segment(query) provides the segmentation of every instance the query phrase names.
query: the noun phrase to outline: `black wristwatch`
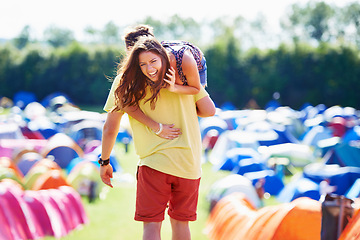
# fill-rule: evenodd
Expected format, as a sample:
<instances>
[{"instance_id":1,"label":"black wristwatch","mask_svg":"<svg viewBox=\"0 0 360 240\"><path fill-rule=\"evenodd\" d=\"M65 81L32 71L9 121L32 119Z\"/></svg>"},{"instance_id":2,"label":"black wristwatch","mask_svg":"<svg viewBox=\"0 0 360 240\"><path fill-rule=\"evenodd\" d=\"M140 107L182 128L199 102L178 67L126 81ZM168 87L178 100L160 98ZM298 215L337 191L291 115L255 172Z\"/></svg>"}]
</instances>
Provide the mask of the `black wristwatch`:
<instances>
[{"instance_id":1,"label":"black wristwatch","mask_svg":"<svg viewBox=\"0 0 360 240\"><path fill-rule=\"evenodd\" d=\"M110 163L110 159L106 159L106 160L101 159L101 156L98 161L98 162L100 165L101 166L105 166L109 164Z\"/></svg>"}]
</instances>

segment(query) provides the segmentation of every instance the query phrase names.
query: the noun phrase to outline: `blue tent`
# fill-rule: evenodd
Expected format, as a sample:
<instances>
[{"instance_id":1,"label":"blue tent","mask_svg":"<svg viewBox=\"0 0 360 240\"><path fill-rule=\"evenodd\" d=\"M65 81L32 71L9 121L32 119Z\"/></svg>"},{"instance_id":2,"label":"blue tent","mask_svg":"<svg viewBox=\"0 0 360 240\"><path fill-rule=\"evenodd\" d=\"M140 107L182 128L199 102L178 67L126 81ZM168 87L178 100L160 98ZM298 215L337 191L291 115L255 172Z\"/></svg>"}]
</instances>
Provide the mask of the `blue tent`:
<instances>
[{"instance_id":1,"label":"blue tent","mask_svg":"<svg viewBox=\"0 0 360 240\"><path fill-rule=\"evenodd\" d=\"M50 94L44 98L41 102L42 105L47 108L48 107L52 107L49 105L53 104L57 104L54 102L52 102L55 98L60 97L61 97L66 101L62 103L69 102L71 102L70 98L65 94L60 92L55 92L51 94Z\"/></svg>"},{"instance_id":2,"label":"blue tent","mask_svg":"<svg viewBox=\"0 0 360 240\"><path fill-rule=\"evenodd\" d=\"M24 109L28 104L32 102L36 102L37 100L35 94L31 92L25 91L20 91L14 94L13 100L14 104L22 109Z\"/></svg>"},{"instance_id":3,"label":"blue tent","mask_svg":"<svg viewBox=\"0 0 360 240\"><path fill-rule=\"evenodd\" d=\"M328 151L324 158L326 164L337 164L342 167L360 167L360 148L356 146L352 146L348 143L341 143L336 145L335 144L334 148Z\"/></svg>"},{"instance_id":4,"label":"blue tent","mask_svg":"<svg viewBox=\"0 0 360 240\"><path fill-rule=\"evenodd\" d=\"M331 186L336 186L336 190L332 193L339 195L345 195L346 193L351 187L358 178L360 178L360 168L356 167L341 167L337 165L314 164L310 164L304 168L303 175L304 177L309 179L316 183L320 184L321 181L328 179Z\"/></svg>"},{"instance_id":5,"label":"blue tent","mask_svg":"<svg viewBox=\"0 0 360 240\"><path fill-rule=\"evenodd\" d=\"M319 188L319 184L309 179L302 176L298 178L293 180L284 187L277 197L277 200L281 202L290 202L297 198L302 197L308 197L315 200L319 200L320 198Z\"/></svg>"},{"instance_id":6,"label":"blue tent","mask_svg":"<svg viewBox=\"0 0 360 240\"><path fill-rule=\"evenodd\" d=\"M258 180L261 179L265 179L264 190L271 195L277 196L281 191L284 187L284 184L281 178L272 170L267 169L269 170L264 170L252 172L247 173L243 175L253 182L254 186Z\"/></svg>"}]
</instances>

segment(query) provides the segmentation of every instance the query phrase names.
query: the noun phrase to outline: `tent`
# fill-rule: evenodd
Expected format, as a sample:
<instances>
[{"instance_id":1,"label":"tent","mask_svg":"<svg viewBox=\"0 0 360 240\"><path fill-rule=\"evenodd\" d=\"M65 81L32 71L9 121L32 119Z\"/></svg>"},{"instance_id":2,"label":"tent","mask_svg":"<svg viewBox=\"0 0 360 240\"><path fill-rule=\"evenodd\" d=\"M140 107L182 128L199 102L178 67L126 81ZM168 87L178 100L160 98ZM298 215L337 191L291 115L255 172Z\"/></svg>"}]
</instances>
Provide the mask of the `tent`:
<instances>
[{"instance_id":1,"label":"tent","mask_svg":"<svg viewBox=\"0 0 360 240\"><path fill-rule=\"evenodd\" d=\"M276 174L274 170L270 169L269 169L258 171L248 172L243 175L253 182L253 186L254 185L261 179L265 179L264 187L264 191L270 194L271 195L278 195L283 188L284 188L284 184L283 181L280 176Z\"/></svg>"},{"instance_id":2,"label":"tent","mask_svg":"<svg viewBox=\"0 0 360 240\"><path fill-rule=\"evenodd\" d=\"M54 161L62 168L66 168L71 161L73 159L77 157L81 157L84 155L83 151L77 143L72 139L68 136L63 133L58 133L51 137L45 147L43 148L42 153L43 156L46 157L50 155L54 157Z\"/></svg>"},{"instance_id":3,"label":"tent","mask_svg":"<svg viewBox=\"0 0 360 240\"><path fill-rule=\"evenodd\" d=\"M88 142L92 140L101 140L102 136L103 121L85 120L84 120L74 125L70 128L69 135L77 144L83 148L86 144Z\"/></svg>"},{"instance_id":4,"label":"tent","mask_svg":"<svg viewBox=\"0 0 360 240\"><path fill-rule=\"evenodd\" d=\"M8 139L4 138L4 139L0 137L0 156L4 156L6 157L13 158L14 162L17 163L16 159L20 157L19 154L25 153L26 151L30 151L39 152L47 145L48 141L43 139ZM0 123L0 127L1 129L1 125Z\"/></svg>"},{"instance_id":5,"label":"tent","mask_svg":"<svg viewBox=\"0 0 360 240\"><path fill-rule=\"evenodd\" d=\"M88 197L90 202L99 196L101 190L101 186L103 186L100 176L99 168L93 162L86 160L82 160L75 165L71 170L68 175L68 181L71 185L80 195Z\"/></svg>"},{"instance_id":6,"label":"tent","mask_svg":"<svg viewBox=\"0 0 360 240\"><path fill-rule=\"evenodd\" d=\"M26 152L28 153L24 153L16 163L18 167L24 176L28 173L28 172L33 166L34 165L44 157L39 153L35 152Z\"/></svg>"},{"instance_id":7,"label":"tent","mask_svg":"<svg viewBox=\"0 0 360 240\"><path fill-rule=\"evenodd\" d=\"M0 180L6 179L10 179L15 181L21 185L23 185L23 179L18 177L16 172L13 169L5 167L0 166Z\"/></svg>"},{"instance_id":8,"label":"tent","mask_svg":"<svg viewBox=\"0 0 360 240\"><path fill-rule=\"evenodd\" d=\"M237 167L239 166L239 162L244 159L249 159L253 162L255 163L264 162L261 155L255 150L252 148L247 148L235 147L231 149L229 149L226 151L222 161L219 161L219 163L215 165L214 164L214 169L219 170L223 170L232 171Z\"/></svg>"},{"instance_id":9,"label":"tent","mask_svg":"<svg viewBox=\"0 0 360 240\"><path fill-rule=\"evenodd\" d=\"M42 105L47 108L54 108L56 104L59 104L59 102L63 103L67 103L72 101L70 99L66 94L59 92L54 92L45 97L41 102ZM58 98L59 96L60 98ZM61 99L61 102L60 100Z\"/></svg>"},{"instance_id":10,"label":"tent","mask_svg":"<svg viewBox=\"0 0 360 240\"><path fill-rule=\"evenodd\" d=\"M236 192L238 193L233 193L221 199L215 206L211 212L209 216L208 220L206 224L205 231L207 235L210 240L229 239L234 239L233 234L242 229L251 218L253 218L256 213L255 209L251 202L249 202L246 196L242 193Z\"/></svg>"},{"instance_id":11,"label":"tent","mask_svg":"<svg viewBox=\"0 0 360 240\"><path fill-rule=\"evenodd\" d=\"M72 207L72 211L71 213L74 219L74 228L78 228L81 225L89 223L89 219L88 218L84 207L82 203L82 200L79 194L73 187L66 186L62 186L58 188L60 189L59 190L64 193L69 203Z\"/></svg>"},{"instance_id":12,"label":"tent","mask_svg":"<svg viewBox=\"0 0 360 240\"><path fill-rule=\"evenodd\" d=\"M318 184L324 180L328 178L330 186L337 186L333 193L339 195L345 195L346 193L352 186L359 177L360 179L360 168L356 167L341 167L338 165L328 165L320 163L313 163L315 164L310 164L304 168L303 172L303 176Z\"/></svg>"},{"instance_id":13,"label":"tent","mask_svg":"<svg viewBox=\"0 0 360 240\"><path fill-rule=\"evenodd\" d=\"M296 178L291 179L293 180L292 181L285 185L285 186L281 191L277 197L278 201L283 202L290 202L298 198L303 197L308 197L314 200L319 200L320 198L320 194L319 183L317 183L307 178L302 177L304 176L300 176Z\"/></svg>"},{"instance_id":14,"label":"tent","mask_svg":"<svg viewBox=\"0 0 360 240\"><path fill-rule=\"evenodd\" d=\"M349 143L340 143L336 145L335 145L333 149L329 150L327 153L324 157L326 164L337 164L341 166L342 167L349 166L356 167L360 167L360 147L354 144L350 145Z\"/></svg>"},{"instance_id":15,"label":"tent","mask_svg":"<svg viewBox=\"0 0 360 240\"><path fill-rule=\"evenodd\" d=\"M74 111L65 111L61 116L61 121L59 125L58 125L60 133L61 132L63 132L67 134L70 133L71 129L72 126L85 120L96 121L103 121L104 119L103 115L99 113L90 111L78 110Z\"/></svg>"},{"instance_id":16,"label":"tent","mask_svg":"<svg viewBox=\"0 0 360 240\"><path fill-rule=\"evenodd\" d=\"M19 180L22 181L24 177L24 175L18 167L10 158L4 157L0 157L0 166L6 168L12 169L16 175Z\"/></svg>"},{"instance_id":17,"label":"tent","mask_svg":"<svg viewBox=\"0 0 360 240\"><path fill-rule=\"evenodd\" d=\"M13 100L14 104L22 109L24 109L29 103L36 102L36 97L34 93L26 91L19 91L14 95Z\"/></svg>"},{"instance_id":18,"label":"tent","mask_svg":"<svg viewBox=\"0 0 360 240\"><path fill-rule=\"evenodd\" d=\"M288 203L281 204L273 206L267 206L255 211L244 200L245 196L234 193L220 200L210 215L207 224L206 229L209 239L235 239L258 240L269 240L282 239L301 240L305 239L320 240L321 224L321 204L317 201L307 198L300 198Z\"/></svg>"},{"instance_id":19,"label":"tent","mask_svg":"<svg viewBox=\"0 0 360 240\"><path fill-rule=\"evenodd\" d=\"M51 189L35 191L25 190L23 196L25 201L31 210L35 213L45 235L53 236L56 238L60 238L66 236L70 231L78 228L82 225L88 223L88 219L83 207L80 196L72 187L67 186L63 186L56 189Z\"/></svg>"},{"instance_id":20,"label":"tent","mask_svg":"<svg viewBox=\"0 0 360 240\"><path fill-rule=\"evenodd\" d=\"M0 139L24 139L24 137L18 124L14 123L0 123Z\"/></svg>"},{"instance_id":21,"label":"tent","mask_svg":"<svg viewBox=\"0 0 360 240\"><path fill-rule=\"evenodd\" d=\"M212 185L208 194L207 198L210 202L210 209L212 209L219 200L235 192L242 193L245 195L247 201L250 202L253 207L257 209L262 206L261 200L257 194L256 190L251 181L247 178L243 176L236 174L231 174L217 181Z\"/></svg>"},{"instance_id":22,"label":"tent","mask_svg":"<svg viewBox=\"0 0 360 240\"><path fill-rule=\"evenodd\" d=\"M316 158L315 159L314 153L311 147L307 145L302 144L290 143L284 143L266 147L267 146L263 146L259 147L258 151L266 158L270 158L274 157L279 158L287 158L289 159L291 164L295 166L299 166L302 167L310 163L314 162Z\"/></svg>"},{"instance_id":23,"label":"tent","mask_svg":"<svg viewBox=\"0 0 360 240\"><path fill-rule=\"evenodd\" d=\"M262 120L264 121L256 121L249 124L244 127L245 134L254 134L255 137L261 146L269 146L278 144L289 143L297 143L297 140L292 135L286 128L285 126L278 124L271 123L266 120Z\"/></svg>"},{"instance_id":24,"label":"tent","mask_svg":"<svg viewBox=\"0 0 360 240\"><path fill-rule=\"evenodd\" d=\"M217 166L223 163L226 158L226 155L229 150L235 148L251 148L257 151L259 144L258 142L253 135L246 134L246 132L239 130L229 130L220 135L214 147L209 155L209 161L215 166Z\"/></svg>"},{"instance_id":25,"label":"tent","mask_svg":"<svg viewBox=\"0 0 360 240\"><path fill-rule=\"evenodd\" d=\"M339 238L339 240L351 240L358 239L358 238L360 235L360 210L359 208L355 210L354 214L345 228L341 234Z\"/></svg>"},{"instance_id":26,"label":"tent","mask_svg":"<svg viewBox=\"0 0 360 240\"><path fill-rule=\"evenodd\" d=\"M40 175L35 181L31 188L31 190L49 189L56 188L57 188L64 185L69 186L71 186L70 185L65 177L61 171L62 170L48 170L48 171Z\"/></svg>"},{"instance_id":27,"label":"tent","mask_svg":"<svg viewBox=\"0 0 360 240\"><path fill-rule=\"evenodd\" d=\"M36 102L32 102L28 104L23 111L24 118L25 118L28 120L33 120L37 119L41 117L44 117L46 113L46 109L40 103Z\"/></svg>"},{"instance_id":28,"label":"tent","mask_svg":"<svg viewBox=\"0 0 360 240\"><path fill-rule=\"evenodd\" d=\"M25 201L29 207L32 211L32 212L36 213L35 215L40 225L45 236L53 236L57 238L60 238L61 236L65 236L65 234L58 234L58 231L56 231L56 227L54 226L55 222L51 220L55 218L54 214L51 216L47 210L45 206L46 203L42 200L38 191L33 191L27 190L26 192L25 190L23 197ZM57 227L58 229L61 227Z\"/></svg>"},{"instance_id":29,"label":"tent","mask_svg":"<svg viewBox=\"0 0 360 240\"><path fill-rule=\"evenodd\" d=\"M77 204L75 205L76 202L70 200L67 194L59 189L47 189L49 190L45 192L55 204L55 208L58 209L62 217L63 221L63 223L68 232L75 229L80 226L81 226L82 222L83 221L79 218L82 217L78 215L77 208Z\"/></svg>"},{"instance_id":30,"label":"tent","mask_svg":"<svg viewBox=\"0 0 360 240\"><path fill-rule=\"evenodd\" d=\"M358 125L357 125L353 127L347 130L347 131L343 137L343 142L349 143L351 141L356 141L360 140L360 126Z\"/></svg>"},{"instance_id":31,"label":"tent","mask_svg":"<svg viewBox=\"0 0 360 240\"><path fill-rule=\"evenodd\" d=\"M50 170L61 170L61 169L54 161L45 158L39 161L32 166L28 172L25 177L25 185L27 189L32 189L35 183L39 177L46 173Z\"/></svg>"},{"instance_id":32,"label":"tent","mask_svg":"<svg viewBox=\"0 0 360 240\"><path fill-rule=\"evenodd\" d=\"M44 234L40 225L35 215L31 210L24 200L22 196L23 190L19 188L14 183L13 185L8 183L4 184L0 184L0 207L3 211L8 221L8 225L15 239L38 239L44 237Z\"/></svg>"},{"instance_id":33,"label":"tent","mask_svg":"<svg viewBox=\"0 0 360 240\"><path fill-rule=\"evenodd\" d=\"M217 131L219 135L225 131L228 130L228 125L225 120L224 120L218 116L215 115L215 116L205 118L201 118L199 121L199 124L202 138L204 138L207 133L211 130L215 130Z\"/></svg>"},{"instance_id":34,"label":"tent","mask_svg":"<svg viewBox=\"0 0 360 240\"><path fill-rule=\"evenodd\" d=\"M325 139L331 138L333 137L332 132L330 129L320 125L316 125L316 126L310 128L304 135L302 141L303 144L310 146L317 146L318 142Z\"/></svg>"}]
</instances>

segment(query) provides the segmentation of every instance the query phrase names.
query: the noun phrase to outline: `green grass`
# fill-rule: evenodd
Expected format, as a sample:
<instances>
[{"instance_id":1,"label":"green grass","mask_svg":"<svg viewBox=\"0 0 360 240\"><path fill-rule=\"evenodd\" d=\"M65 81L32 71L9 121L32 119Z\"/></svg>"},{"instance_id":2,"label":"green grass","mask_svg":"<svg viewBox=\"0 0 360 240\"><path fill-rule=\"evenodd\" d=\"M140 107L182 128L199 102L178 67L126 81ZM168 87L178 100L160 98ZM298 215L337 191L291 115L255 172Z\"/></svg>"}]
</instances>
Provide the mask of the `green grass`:
<instances>
[{"instance_id":1,"label":"green grass","mask_svg":"<svg viewBox=\"0 0 360 240\"><path fill-rule=\"evenodd\" d=\"M84 206L90 221L80 229L75 230L62 239L73 240L79 240L83 239L90 240L133 240L142 238L142 223L133 220L135 209L135 182L130 183L124 183L121 187L113 189L106 187L107 193L106 198L102 200L99 199L95 202L89 204L85 198L83 200ZM217 180L229 174L229 172L213 171L211 164L207 163L203 165L203 174L200 187L199 203L198 208L198 220L190 223L193 240L201 240L208 239L203 231L206 225L209 211L209 204L205 198L212 184ZM119 161L124 173L129 173L134 176L137 162L138 161L131 144L127 154L122 145L116 145L115 150ZM171 227L167 216L162 226L162 239L166 240L171 238ZM56 239L52 237L47 237L46 240Z\"/></svg>"}]
</instances>

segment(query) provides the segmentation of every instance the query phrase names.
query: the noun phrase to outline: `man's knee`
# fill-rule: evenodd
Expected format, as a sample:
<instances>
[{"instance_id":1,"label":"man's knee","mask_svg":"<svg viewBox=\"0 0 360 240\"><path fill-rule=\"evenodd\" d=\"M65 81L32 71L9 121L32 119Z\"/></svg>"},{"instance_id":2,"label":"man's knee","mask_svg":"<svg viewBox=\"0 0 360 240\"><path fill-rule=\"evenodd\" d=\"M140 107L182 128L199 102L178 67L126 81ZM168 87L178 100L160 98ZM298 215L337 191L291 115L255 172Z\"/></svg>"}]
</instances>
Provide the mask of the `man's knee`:
<instances>
[{"instance_id":1,"label":"man's knee","mask_svg":"<svg viewBox=\"0 0 360 240\"><path fill-rule=\"evenodd\" d=\"M189 221L183 221L177 220L173 218L170 217L170 220L173 227L181 227L179 228L183 227L187 227L189 225Z\"/></svg>"}]
</instances>

